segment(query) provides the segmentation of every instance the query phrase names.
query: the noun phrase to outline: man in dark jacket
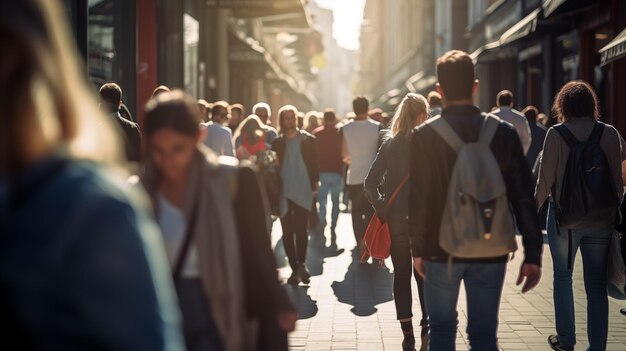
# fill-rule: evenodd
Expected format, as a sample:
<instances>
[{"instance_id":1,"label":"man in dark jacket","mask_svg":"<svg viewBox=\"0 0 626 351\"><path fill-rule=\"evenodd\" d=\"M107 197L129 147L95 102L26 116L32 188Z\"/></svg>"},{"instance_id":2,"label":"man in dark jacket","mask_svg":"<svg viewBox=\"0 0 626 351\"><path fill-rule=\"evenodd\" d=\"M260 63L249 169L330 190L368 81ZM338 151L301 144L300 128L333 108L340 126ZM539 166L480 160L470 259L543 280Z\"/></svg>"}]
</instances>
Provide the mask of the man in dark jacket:
<instances>
[{"instance_id":1,"label":"man in dark jacket","mask_svg":"<svg viewBox=\"0 0 626 351\"><path fill-rule=\"evenodd\" d=\"M277 154L280 163L281 175L283 186L281 197L280 210L281 223L283 232L283 241L292 271L292 274L288 281L291 285L301 282L308 284L310 280L310 274L305 264L308 241L307 229L309 212L314 195L317 191L319 178L319 174L315 144L315 137L308 133L297 128L296 116L298 111L294 106L286 105L279 110L279 124L281 135L272 142L272 148Z\"/></svg>"},{"instance_id":2,"label":"man in dark jacket","mask_svg":"<svg viewBox=\"0 0 626 351\"><path fill-rule=\"evenodd\" d=\"M411 143L410 182L410 231L414 267L425 279L425 297L430 326L430 348L437 350L454 350L458 322L456 309L460 285L464 281L467 298L468 312L467 330L472 350L497 350L497 336L498 312L508 256L468 259L450 258L439 244L440 225L445 206L450 179L457 155L444 139L428 124L422 124L413 131ZM522 293L532 289L539 282L541 271L542 236L539 227L530 170L526 161L516 130L511 124L501 121L490 144L490 148L500 168L506 186L507 196L523 239L524 261L519 275L518 284L526 278ZM474 66L470 57L462 51L450 51L437 60L438 90L442 97L444 108L441 116L464 142L475 142L478 138L485 117L478 108L473 105L472 98L478 84L474 77Z\"/></svg>"},{"instance_id":3,"label":"man in dark jacket","mask_svg":"<svg viewBox=\"0 0 626 351\"><path fill-rule=\"evenodd\" d=\"M99 91L101 100L101 109L112 116L116 121L123 133L122 137L124 141L125 153L128 161L133 162L141 162L141 133L138 124L122 117L119 111L122 103L122 89L115 83L107 83L102 85Z\"/></svg>"}]
</instances>

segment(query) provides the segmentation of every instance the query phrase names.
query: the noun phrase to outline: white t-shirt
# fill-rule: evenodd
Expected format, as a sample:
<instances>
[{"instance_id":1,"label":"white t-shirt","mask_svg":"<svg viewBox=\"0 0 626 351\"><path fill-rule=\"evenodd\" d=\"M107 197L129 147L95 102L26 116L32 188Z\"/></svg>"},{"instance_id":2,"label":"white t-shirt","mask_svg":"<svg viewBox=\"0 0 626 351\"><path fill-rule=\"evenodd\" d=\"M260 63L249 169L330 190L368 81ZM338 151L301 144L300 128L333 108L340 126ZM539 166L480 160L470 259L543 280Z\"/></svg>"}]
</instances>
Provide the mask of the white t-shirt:
<instances>
[{"instance_id":1,"label":"white t-shirt","mask_svg":"<svg viewBox=\"0 0 626 351\"><path fill-rule=\"evenodd\" d=\"M354 185L363 184L366 176L374 160L377 153L380 127L379 123L368 118L360 121L354 120L348 123L342 127L342 132L347 145L347 150L350 157L350 164L347 174L347 185Z\"/></svg>"},{"instance_id":2,"label":"white t-shirt","mask_svg":"<svg viewBox=\"0 0 626 351\"><path fill-rule=\"evenodd\" d=\"M157 194L158 208L157 221L162 233L165 245L166 251L170 264L173 270L182 247L187 225L183 211L172 204L160 192ZM182 276L186 278L192 278L199 277L199 271L197 261L197 252L194 244L192 243L189 249L187 258L182 268Z\"/></svg>"}]
</instances>

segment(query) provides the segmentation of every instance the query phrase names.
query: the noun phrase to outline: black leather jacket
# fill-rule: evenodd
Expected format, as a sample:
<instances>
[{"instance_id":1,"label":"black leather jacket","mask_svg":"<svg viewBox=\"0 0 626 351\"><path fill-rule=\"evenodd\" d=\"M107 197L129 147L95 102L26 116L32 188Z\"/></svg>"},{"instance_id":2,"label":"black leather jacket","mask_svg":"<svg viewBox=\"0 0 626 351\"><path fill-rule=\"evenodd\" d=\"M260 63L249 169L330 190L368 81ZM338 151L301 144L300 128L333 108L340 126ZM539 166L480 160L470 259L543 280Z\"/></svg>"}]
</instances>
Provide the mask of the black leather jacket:
<instances>
[{"instance_id":1,"label":"black leather jacket","mask_svg":"<svg viewBox=\"0 0 626 351\"><path fill-rule=\"evenodd\" d=\"M446 262L449 256L439 245L439 230L450 178L456 159L456 152L430 126L423 124L414 129L411 139L410 184L410 231L413 257L422 257L428 261ZM514 214L517 226L522 235L525 259L525 263L540 264L543 240L539 225L536 205L533 193L533 179L514 126L502 120L490 144L490 148L501 170L507 189L507 196ZM442 115L464 142L477 141L484 117L476 106L453 106L443 110ZM455 261L488 262L505 262L508 256L504 257L467 260L455 259Z\"/></svg>"}]
</instances>

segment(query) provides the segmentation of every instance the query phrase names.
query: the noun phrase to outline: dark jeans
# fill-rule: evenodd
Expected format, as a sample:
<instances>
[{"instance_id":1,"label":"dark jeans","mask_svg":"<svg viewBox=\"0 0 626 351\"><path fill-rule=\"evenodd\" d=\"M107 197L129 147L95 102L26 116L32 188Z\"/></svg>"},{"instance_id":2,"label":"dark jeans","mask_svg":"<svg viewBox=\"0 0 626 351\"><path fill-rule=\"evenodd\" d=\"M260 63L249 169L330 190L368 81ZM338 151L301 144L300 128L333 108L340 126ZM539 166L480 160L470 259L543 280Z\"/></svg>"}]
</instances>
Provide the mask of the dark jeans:
<instances>
[{"instance_id":1,"label":"dark jeans","mask_svg":"<svg viewBox=\"0 0 626 351\"><path fill-rule=\"evenodd\" d=\"M177 290L180 307L183 319L183 331L185 339L186 349L190 351L198 351L203 350L218 351L222 349L217 327L214 322L211 314L210 307L205 295L200 278L183 278L177 284Z\"/></svg>"},{"instance_id":2,"label":"dark jeans","mask_svg":"<svg viewBox=\"0 0 626 351\"><path fill-rule=\"evenodd\" d=\"M420 326L427 326L427 316L424 297L423 279L419 275L413 268L413 259L411 254L409 237L408 236L408 226L406 220L402 224L390 219L389 224L391 239L391 257L394 269L394 280L393 284L394 294L394 299L398 320L406 319L413 317L412 310L412 302L411 279L413 275L417 283L419 300L421 311L421 317Z\"/></svg>"},{"instance_id":3,"label":"dark jeans","mask_svg":"<svg viewBox=\"0 0 626 351\"><path fill-rule=\"evenodd\" d=\"M607 258L612 231L611 227L572 230L571 247L569 245L568 230L560 227L560 236L557 231L553 207L552 204L548 210L547 222L548 242L552 257L554 273L553 280L553 287L556 328L560 344L573 347L576 343L575 307L573 293L573 283L572 276L575 259L579 246L583 260L583 278L587 299L587 331L589 343L588 351L605 350L607 342L608 322L608 302L606 286L607 274ZM568 248L571 248L571 267L568 267Z\"/></svg>"},{"instance_id":4,"label":"dark jeans","mask_svg":"<svg viewBox=\"0 0 626 351\"><path fill-rule=\"evenodd\" d=\"M288 204L288 209L286 214L281 219L281 223L283 234L283 242L286 253L288 257L290 266L295 273L299 263L305 263L307 250L308 240L307 225L308 223L309 209L300 207L290 200L287 200Z\"/></svg>"},{"instance_id":5,"label":"dark jeans","mask_svg":"<svg viewBox=\"0 0 626 351\"><path fill-rule=\"evenodd\" d=\"M467 333L471 350L482 351L498 351L497 340L498 314L506 267L506 263L440 263L425 261L425 270L426 278L424 284L425 297L429 323L429 350L444 351L454 351L458 324L457 305L461 281L464 281L467 301Z\"/></svg>"},{"instance_id":6,"label":"dark jeans","mask_svg":"<svg viewBox=\"0 0 626 351\"><path fill-rule=\"evenodd\" d=\"M374 212L373 208L366 197L363 184L356 185L348 185L349 196L352 203L351 213L353 229L355 238L358 246L362 242L366 228Z\"/></svg>"}]
</instances>

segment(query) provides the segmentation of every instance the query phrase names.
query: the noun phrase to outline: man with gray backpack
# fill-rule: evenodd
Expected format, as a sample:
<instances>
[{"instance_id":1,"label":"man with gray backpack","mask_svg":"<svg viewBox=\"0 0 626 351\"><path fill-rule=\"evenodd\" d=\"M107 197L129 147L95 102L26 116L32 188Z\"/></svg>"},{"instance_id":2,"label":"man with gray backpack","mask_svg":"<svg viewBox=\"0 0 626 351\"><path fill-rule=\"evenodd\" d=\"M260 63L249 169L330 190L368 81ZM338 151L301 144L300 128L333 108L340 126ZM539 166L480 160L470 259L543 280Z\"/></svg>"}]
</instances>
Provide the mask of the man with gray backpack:
<instances>
[{"instance_id":1,"label":"man with gray backpack","mask_svg":"<svg viewBox=\"0 0 626 351\"><path fill-rule=\"evenodd\" d=\"M456 309L461 281L465 283L468 311L467 331L471 349L485 351L498 350L497 341L498 311L509 254L516 250L515 227L522 233L524 259L517 283L523 283L522 292L527 292L536 286L541 276L542 239L533 192L532 176L514 127L495 116L482 113L471 101L478 84L474 76L474 64L467 53L455 50L445 54L437 60L438 91L442 97L444 108L440 117L432 118L414 130L411 141L410 186L410 224L411 246L415 269L425 278L425 299L430 328L430 349L440 351L454 350L458 322Z\"/></svg>"}]
</instances>

